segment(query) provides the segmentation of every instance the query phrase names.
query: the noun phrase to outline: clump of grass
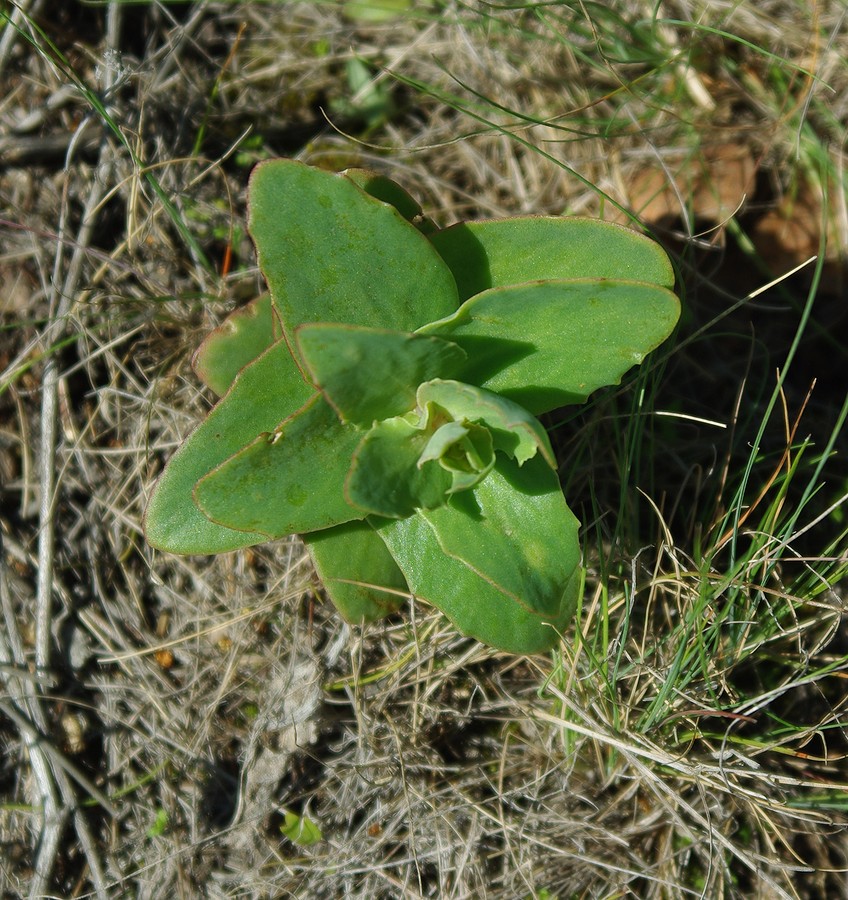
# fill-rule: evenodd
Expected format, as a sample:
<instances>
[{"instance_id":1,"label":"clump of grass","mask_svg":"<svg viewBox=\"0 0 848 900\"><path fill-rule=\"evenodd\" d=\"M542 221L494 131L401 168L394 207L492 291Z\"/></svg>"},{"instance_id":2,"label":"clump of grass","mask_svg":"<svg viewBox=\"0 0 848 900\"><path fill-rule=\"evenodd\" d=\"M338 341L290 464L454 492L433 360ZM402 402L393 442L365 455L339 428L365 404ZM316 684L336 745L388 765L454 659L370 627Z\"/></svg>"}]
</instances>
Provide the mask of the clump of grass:
<instances>
[{"instance_id":1,"label":"clump of grass","mask_svg":"<svg viewBox=\"0 0 848 900\"><path fill-rule=\"evenodd\" d=\"M812 22L803 3L710 4L692 18L688 4L627 2L612 9L592 3L471 7L436 3L378 23L346 19L344 4L68 5L50 22L30 3L0 37L0 196L3 237L0 350L0 599L3 611L0 792L0 894L217 894L386 897L838 896L848 859L844 765L846 524L845 321L829 294L846 248L842 157L845 37L839 4L819 2ZM634 220L633 191L647 167L659 171L674 215L650 226L675 250L686 309L679 337L628 382L566 420L551 420L568 496L581 506L588 580L581 614L556 655L524 660L501 655L459 637L435 613L412 602L387 626L344 629L322 603L297 541L214 559L156 557L140 538L144 499L163 460L212 402L190 375L187 349L230 309L262 290L242 222L249 165L267 155L294 155L332 167L367 164L398 179L445 220L524 213L579 213ZM801 195L816 196L823 263L772 288L758 231L765 215ZM674 181L727 142L747 149L757 171L744 205L712 222ZM384 119L358 118L349 76L354 59L373 75ZM287 812L316 823L322 839L305 847L281 832Z\"/></svg>"}]
</instances>

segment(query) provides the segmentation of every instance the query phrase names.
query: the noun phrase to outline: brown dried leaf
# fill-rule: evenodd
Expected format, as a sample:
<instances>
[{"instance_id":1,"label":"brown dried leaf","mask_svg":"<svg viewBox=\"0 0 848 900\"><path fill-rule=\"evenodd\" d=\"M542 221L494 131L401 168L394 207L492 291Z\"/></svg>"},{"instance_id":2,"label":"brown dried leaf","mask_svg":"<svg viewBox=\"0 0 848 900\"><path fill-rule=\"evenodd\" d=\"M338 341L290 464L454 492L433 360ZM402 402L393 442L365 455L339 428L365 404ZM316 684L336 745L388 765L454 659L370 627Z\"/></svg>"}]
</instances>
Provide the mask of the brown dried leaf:
<instances>
[{"instance_id":1,"label":"brown dried leaf","mask_svg":"<svg viewBox=\"0 0 848 900\"><path fill-rule=\"evenodd\" d=\"M647 168L636 176L630 190L630 206L647 224L656 224L664 220L679 218L684 208L691 217L719 224L727 220L741 208L753 190L756 165L749 148L739 144L728 143L702 149L699 155L682 155L667 161L667 171L655 167Z\"/></svg>"}]
</instances>

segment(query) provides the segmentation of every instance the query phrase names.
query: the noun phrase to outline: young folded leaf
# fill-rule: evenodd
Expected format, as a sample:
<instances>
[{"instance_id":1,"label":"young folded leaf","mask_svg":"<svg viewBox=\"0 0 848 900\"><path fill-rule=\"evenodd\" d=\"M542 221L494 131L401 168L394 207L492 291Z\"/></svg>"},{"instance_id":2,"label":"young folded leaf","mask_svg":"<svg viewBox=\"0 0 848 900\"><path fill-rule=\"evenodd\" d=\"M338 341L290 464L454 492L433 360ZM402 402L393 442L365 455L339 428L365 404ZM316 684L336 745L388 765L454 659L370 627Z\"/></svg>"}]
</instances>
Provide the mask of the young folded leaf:
<instances>
[{"instance_id":1,"label":"young folded leaf","mask_svg":"<svg viewBox=\"0 0 848 900\"><path fill-rule=\"evenodd\" d=\"M467 421L458 422L452 420L439 427L429 440L417 462L418 468L422 468L427 462L436 461L451 477L451 485L447 491L448 495L473 488L490 472L495 463L495 450L491 433L487 428ZM427 404L428 415L432 415L438 407L434 404Z\"/></svg>"},{"instance_id":2,"label":"young folded leaf","mask_svg":"<svg viewBox=\"0 0 848 900\"><path fill-rule=\"evenodd\" d=\"M423 428L415 421L416 415L411 415L378 422L364 436L356 449L345 485L345 494L350 504L370 514L391 518L398 518L410 515L416 510L444 503L452 483L451 475L435 461L418 464L433 433L432 429Z\"/></svg>"},{"instance_id":3,"label":"young folded leaf","mask_svg":"<svg viewBox=\"0 0 848 900\"><path fill-rule=\"evenodd\" d=\"M432 402L444 409L454 419L483 423L490 430L495 449L515 458L520 465L539 452L552 469L556 466L554 455L547 434L539 421L519 405L490 391L451 380L435 379L420 386L418 393L418 404L422 409Z\"/></svg>"}]
</instances>

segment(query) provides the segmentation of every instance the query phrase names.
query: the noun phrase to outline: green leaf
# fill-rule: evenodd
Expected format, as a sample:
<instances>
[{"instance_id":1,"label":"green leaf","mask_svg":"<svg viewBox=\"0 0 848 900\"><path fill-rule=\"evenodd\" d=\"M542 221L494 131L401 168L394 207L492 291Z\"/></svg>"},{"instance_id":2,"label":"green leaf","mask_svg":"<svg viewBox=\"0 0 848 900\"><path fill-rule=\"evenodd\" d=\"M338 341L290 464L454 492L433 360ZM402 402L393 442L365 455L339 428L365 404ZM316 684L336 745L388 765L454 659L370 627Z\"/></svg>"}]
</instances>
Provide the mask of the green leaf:
<instances>
[{"instance_id":1,"label":"green leaf","mask_svg":"<svg viewBox=\"0 0 848 900\"><path fill-rule=\"evenodd\" d=\"M289 534L314 531L363 517L364 513L353 508L345 501L343 487L353 452L361 438L361 432L340 423L335 413L319 394L315 394L303 407L277 426L272 432L260 435L255 441L224 462L198 482L194 491L194 499L200 509L212 521L236 530L262 534L267 538L278 538Z\"/></svg>"},{"instance_id":2,"label":"green leaf","mask_svg":"<svg viewBox=\"0 0 848 900\"><path fill-rule=\"evenodd\" d=\"M300 816L290 811L284 811L284 820L280 827L281 833L295 844L302 847L310 847L324 839L320 827L313 821L305 816Z\"/></svg>"},{"instance_id":3,"label":"green leaf","mask_svg":"<svg viewBox=\"0 0 848 900\"><path fill-rule=\"evenodd\" d=\"M374 621L394 611L403 601L403 594L409 593L406 581L382 540L369 523L357 521L304 535L303 539L308 549L316 570L327 593L345 620L352 623Z\"/></svg>"},{"instance_id":4,"label":"green leaf","mask_svg":"<svg viewBox=\"0 0 848 900\"><path fill-rule=\"evenodd\" d=\"M433 245L454 273L462 301L488 289L538 280L590 278L641 281L671 288L674 283L674 274L666 253L655 242L622 226L583 217L523 217L498 220L456 224L430 236Z\"/></svg>"},{"instance_id":5,"label":"green leaf","mask_svg":"<svg viewBox=\"0 0 848 900\"><path fill-rule=\"evenodd\" d=\"M365 435L354 454L345 489L348 502L372 514L391 518L408 516L417 508L437 505L444 502L452 483L452 475L435 461L425 461L419 465L419 461L435 429L426 429L410 420L411 416L391 418L378 423Z\"/></svg>"},{"instance_id":6,"label":"green leaf","mask_svg":"<svg viewBox=\"0 0 848 900\"><path fill-rule=\"evenodd\" d=\"M224 395L241 369L252 362L282 337L282 330L270 296L265 294L234 311L219 326L209 333L197 349L192 360L192 367L202 382L220 397ZM297 369L292 367L293 376L302 381Z\"/></svg>"},{"instance_id":7,"label":"green leaf","mask_svg":"<svg viewBox=\"0 0 848 900\"><path fill-rule=\"evenodd\" d=\"M460 560L527 609L548 616L557 616L561 608L562 591L580 560L577 521L566 505L556 474L538 456L521 467L507 460L499 460L494 470L471 492L455 495L450 502L437 508L421 510L419 515L431 525L444 552Z\"/></svg>"},{"instance_id":8,"label":"green leaf","mask_svg":"<svg viewBox=\"0 0 848 900\"><path fill-rule=\"evenodd\" d=\"M434 379L421 385L417 392L417 411L376 423L368 432L355 452L346 487L348 502L373 514L391 518L411 515L415 509L440 507L451 494L472 488L484 479L495 463L494 449L502 451L522 464L539 452L548 465L554 468L555 462L548 438L540 423L521 407L488 391L449 380Z\"/></svg>"},{"instance_id":9,"label":"green leaf","mask_svg":"<svg viewBox=\"0 0 848 900\"><path fill-rule=\"evenodd\" d=\"M408 221L425 234L429 234L436 230L436 226L429 219L424 216L421 205L403 188L395 182L387 177L368 170L354 168L345 170L342 175L351 180L369 195L392 206Z\"/></svg>"},{"instance_id":10,"label":"green leaf","mask_svg":"<svg viewBox=\"0 0 848 900\"><path fill-rule=\"evenodd\" d=\"M449 504L399 520L374 522L376 527L407 579L413 594L443 611L461 632L509 652L528 654L554 647L576 608L580 583L578 523L565 504L554 473L537 457L520 469L513 463L507 463L503 472L500 465L472 492L455 495Z\"/></svg>"},{"instance_id":11,"label":"green leaf","mask_svg":"<svg viewBox=\"0 0 848 900\"><path fill-rule=\"evenodd\" d=\"M169 819L167 811L164 808L160 807L157 809L153 824L148 828L146 833L149 838L155 838L163 836L168 828Z\"/></svg>"},{"instance_id":12,"label":"green leaf","mask_svg":"<svg viewBox=\"0 0 848 900\"><path fill-rule=\"evenodd\" d=\"M270 348L252 364L241 370L228 392L172 457L155 487L146 511L144 526L147 540L153 546L172 553L189 554L209 554L229 551L264 541L267 537L265 533L235 531L212 522L200 512L193 501L193 491L198 480L264 432L269 431L301 407L314 392L313 387L302 380L285 343L281 341Z\"/></svg>"},{"instance_id":13,"label":"green leaf","mask_svg":"<svg viewBox=\"0 0 848 900\"><path fill-rule=\"evenodd\" d=\"M616 382L672 332L679 313L671 266L659 246L619 226L584 219L532 218L465 224L436 232L412 197L387 178L357 169L338 176L288 159L260 163L250 177L250 228L271 293L232 315L200 348L194 360L199 377L223 398L167 465L145 514L145 530L152 545L183 553L221 552L295 532L304 536L329 596L349 621L372 620L395 608L408 589L443 610L463 632L511 652L532 653L555 645L575 609L581 582L578 524L562 497L548 436L533 415L587 398L596 388ZM284 811L283 833L304 847L322 838L319 827L307 817ZM360 111L377 118L385 113L385 96L377 88ZM354 59L347 74L369 87L370 72Z\"/></svg>"},{"instance_id":14,"label":"green leaf","mask_svg":"<svg viewBox=\"0 0 848 900\"><path fill-rule=\"evenodd\" d=\"M419 329L420 333L442 336L466 350L468 361L455 378L500 394L537 415L565 405L582 402L598 387L619 383L622 376L669 336L679 318L679 300L670 290L651 284L608 280L590 279L523 284L486 291L465 302L452 316Z\"/></svg>"},{"instance_id":15,"label":"green leaf","mask_svg":"<svg viewBox=\"0 0 848 900\"><path fill-rule=\"evenodd\" d=\"M249 227L257 248L260 267L266 278L290 345L294 347L294 329L303 323L326 322L371 326L375 323L394 330L413 331L425 322L450 314L459 304L453 275L428 240L393 207L371 197L350 180L288 159L261 162L251 174Z\"/></svg>"},{"instance_id":16,"label":"green leaf","mask_svg":"<svg viewBox=\"0 0 848 900\"><path fill-rule=\"evenodd\" d=\"M423 382L439 376L452 374L466 361L466 355L461 349L447 341L422 335L349 325L311 324L299 327L296 332L298 348L310 376L343 421L369 427L374 421L403 414L415 407L417 387Z\"/></svg>"},{"instance_id":17,"label":"green leaf","mask_svg":"<svg viewBox=\"0 0 848 900\"><path fill-rule=\"evenodd\" d=\"M444 554L432 529L424 519L416 515L405 519L385 522L379 526L379 533L402 568L407 567L407 579L411 590L416 597L441 610L461 633L510 653L531 654L548 650L556 644L572 613L564 604L564 613L558 617L544 617L528 611L460 561ZM577 584L576 576L571 583Z\"/></svg>"},{"instance_id":18,"label":"green leaf","mask_svg":"<svg viewBox=\"0 0 848 900\"><path fill-rule=\"evenodd\" d=\"M484 423L491 431L495 449L505 453L518 461L519 465L540 451L543 457L552 468L557 465L547 434L539 421L519 405L492 392L456 381L436 379L421 385L418 391L418 405L423 408L430 403L435 403L447 411L453 419Z\"/></svg>"},{"instance_id":19,"label":"green leaf","mask_svg":"<svg viewBox=\"0 0 848 900\"><path fill-rule=\"evenodd\" d=\"M412 0L348 0L343 5L343 15L354 22L371 23L382 23L402 16L410 11L412 7Z\"/></svg>"},{"instance_id":20,"label":"green leaf","mask_svg":"<svg viewBox=\"0 0 848 900\"><path fill-rule=\"evenodd\" d=\"M496 462L491 432L485 427L471 423L464 423L449 421L437 429L428 442L417 462L419 468L429 461L434 460L451 475L451 485L447 492L447 495L475 487L491 470Z\"/></svg>"},{"instance_id":21,"label":"green leaf","mask_svg":"<svg viewBox=\"0 0 848 900\"><path fill-rule=\"evenodd\" d=\"M391 117L395 110L390 91L385 81L378 79L374 70L360 57L349 57L345 65L349 95L330 99L330 108L337 116L344 116L361 122L369 132L375 130L384 124Z\"/></svg>"}]
</instances>

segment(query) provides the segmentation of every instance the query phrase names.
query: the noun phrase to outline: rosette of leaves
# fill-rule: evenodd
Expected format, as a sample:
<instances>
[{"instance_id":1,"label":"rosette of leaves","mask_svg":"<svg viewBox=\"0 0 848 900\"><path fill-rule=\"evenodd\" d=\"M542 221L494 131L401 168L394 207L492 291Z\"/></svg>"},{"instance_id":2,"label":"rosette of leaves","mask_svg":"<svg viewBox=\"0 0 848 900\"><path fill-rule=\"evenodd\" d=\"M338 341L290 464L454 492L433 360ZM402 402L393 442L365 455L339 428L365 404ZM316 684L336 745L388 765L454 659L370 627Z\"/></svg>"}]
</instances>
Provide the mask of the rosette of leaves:
<instances>
[{"instance_id":1,"label":"rosette of leaves","mask_svg":"<svg viewBox=\"0 0 848 900\"><path fill-rule=\"evenodd\" d=\"M249 227L270 293L237 311L206 339L194 357L195 372L221 400L169 461L148 503L144 530L151 545L178 554L222 553L295 533L302 535L328 595L348 621L373 620L394 610L409 593L441 609L463 633L514 653L532 653L554 646L576 607L581 581L579 527L563 496L549 439L537 416L564 405L583 402L597 388L614 383L670 335L680 314L669 261L657 244L623 227L584 218L524 217L435 228L408 193L388 179L355 169L337 175L287 159L257 165L249 185Z\"/></svg>"}]
</instances>

